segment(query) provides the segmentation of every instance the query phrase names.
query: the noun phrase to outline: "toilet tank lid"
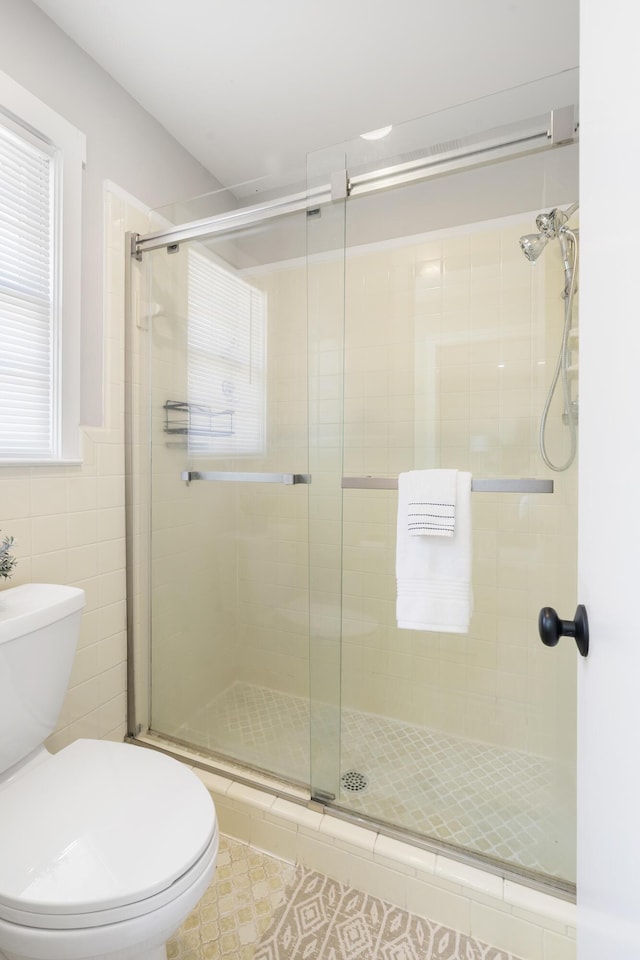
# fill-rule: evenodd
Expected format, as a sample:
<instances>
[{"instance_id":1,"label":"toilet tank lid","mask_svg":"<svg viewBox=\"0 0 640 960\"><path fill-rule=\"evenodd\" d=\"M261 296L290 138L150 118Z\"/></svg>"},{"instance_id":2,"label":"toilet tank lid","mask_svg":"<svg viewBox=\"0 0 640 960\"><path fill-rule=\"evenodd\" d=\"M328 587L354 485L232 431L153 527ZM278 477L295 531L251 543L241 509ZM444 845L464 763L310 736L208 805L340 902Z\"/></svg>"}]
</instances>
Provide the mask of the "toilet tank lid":
<instances>
[{"instance_id":1,"label":"toilet tank lid","mask_svg":"<svg viewBox=\"0 0 640 960\"><path fill-rule=\"evenodd\" d=\"M52 584L25 584L0 591L0 644L10 641L58 621L83 608L85 604L84 590L74 587Z\"/></svg>"}]
</instances>

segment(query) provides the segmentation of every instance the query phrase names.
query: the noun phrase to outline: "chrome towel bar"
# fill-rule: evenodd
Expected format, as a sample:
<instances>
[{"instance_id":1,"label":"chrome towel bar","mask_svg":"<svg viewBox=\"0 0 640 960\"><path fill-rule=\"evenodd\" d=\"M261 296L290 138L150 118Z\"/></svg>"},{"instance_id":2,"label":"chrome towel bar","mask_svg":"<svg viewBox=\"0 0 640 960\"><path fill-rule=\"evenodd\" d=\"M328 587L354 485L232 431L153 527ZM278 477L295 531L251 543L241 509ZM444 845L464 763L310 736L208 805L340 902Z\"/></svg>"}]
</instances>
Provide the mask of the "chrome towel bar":
<instances>
[{"instance_id":1,"label":"chrome towel bar","mask_svg":"<svg viewBox=\"0 0 640 960\"><path fill-rule=\"evenodd\" d=\"M521 478L472 478L471 488L473 492L490 493L553 493L554 483L552 479ZM348 476L342 478L342 489L364 489L397 490L398 486L398 478L390 477L358 476Z\"/></svg>"}]
</instances>

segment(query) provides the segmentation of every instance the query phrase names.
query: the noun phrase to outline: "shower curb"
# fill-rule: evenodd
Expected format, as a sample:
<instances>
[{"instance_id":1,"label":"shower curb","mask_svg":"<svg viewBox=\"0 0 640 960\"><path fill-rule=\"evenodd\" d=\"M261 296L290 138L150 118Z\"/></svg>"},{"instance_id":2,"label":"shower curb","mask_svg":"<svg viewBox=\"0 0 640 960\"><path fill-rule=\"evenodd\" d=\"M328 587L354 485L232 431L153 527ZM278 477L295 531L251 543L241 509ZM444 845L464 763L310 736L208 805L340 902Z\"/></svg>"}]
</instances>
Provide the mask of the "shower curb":
<instances>
[{"instance_id":1,"label":"shower curb","mask_svg":"<svg viewBox=\"0 0 640 960\"><path fill-rule=\"evenodd\" d=\"M576 907L573 903L432 852L333 816L200 768L192 768L214 798L221 832L278 858L316 870L433 921L448 926L528 960L571 960L575 955Z\"/></svg>"}]
</instances>

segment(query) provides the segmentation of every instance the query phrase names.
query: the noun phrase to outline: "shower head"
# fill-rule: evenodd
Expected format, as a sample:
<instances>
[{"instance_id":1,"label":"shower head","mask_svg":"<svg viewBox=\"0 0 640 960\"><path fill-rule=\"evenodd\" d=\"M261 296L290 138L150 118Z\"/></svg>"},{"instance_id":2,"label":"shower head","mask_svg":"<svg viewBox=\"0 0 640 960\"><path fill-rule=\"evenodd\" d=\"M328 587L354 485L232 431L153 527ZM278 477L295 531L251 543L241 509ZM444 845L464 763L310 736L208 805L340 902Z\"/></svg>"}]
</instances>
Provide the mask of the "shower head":
<instances>
[{"instance_id":1,"label":"shower head","mask_svg":"<svg viewBox=\"0 0 640 960\"><path fill-rule=\"evenodd\" d=\"M549 241L549 237L542 234L533 234L522 236L519 241L522 250L526 258L531 262L535 262L541 254Z\"/></svg>"}]
</instances>

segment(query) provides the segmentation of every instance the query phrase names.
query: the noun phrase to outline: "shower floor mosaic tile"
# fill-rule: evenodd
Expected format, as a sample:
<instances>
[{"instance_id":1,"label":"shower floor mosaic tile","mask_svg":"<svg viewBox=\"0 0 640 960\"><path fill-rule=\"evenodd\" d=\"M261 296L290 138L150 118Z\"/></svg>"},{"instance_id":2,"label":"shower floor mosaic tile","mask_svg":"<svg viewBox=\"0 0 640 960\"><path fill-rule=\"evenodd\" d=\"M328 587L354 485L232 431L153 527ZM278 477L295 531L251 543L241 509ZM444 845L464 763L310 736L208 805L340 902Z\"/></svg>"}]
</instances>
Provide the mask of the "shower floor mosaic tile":
<instances>
[{"instance_id":1,"label":"shower floor mosaic tile","mask_svg":"<svg viewBox=\"0 0 640 960\"><path fill-rule=\"evenodd\" d=\"M572 880L575 855L572 798L576 792L569 773L547 759L352 710L343 710L341 721L341 769L345 786L341 787L338 802L354 811L545 874ZM309 783L309 708L306 699L239 682L230 687L176 731L162 731L199 746L299 782ZM315 732L325 744L335 739L336 713L313 719ZM365 782L364 790L344 789Z\"/></svg>"},{"instance_id":2,"label":"shower floor mosaic tile","mask_svg":"<svg viewBox=\"0 0 640 960\"><path fill-rule=\"evenodd\" d=\"M214 878L201 901L167 945L167 960L517 960L513 956L458 932L418 917L385 901L335 881L321 874L277 860L229 838L221 837L218 861Z\"/></svg>"}]
</instances>

